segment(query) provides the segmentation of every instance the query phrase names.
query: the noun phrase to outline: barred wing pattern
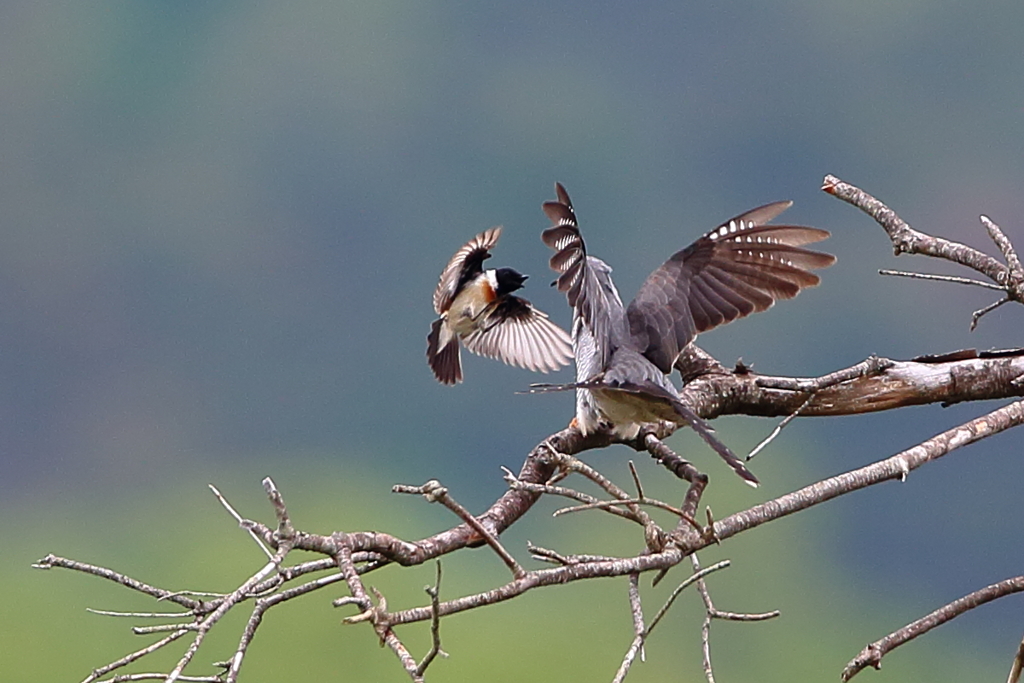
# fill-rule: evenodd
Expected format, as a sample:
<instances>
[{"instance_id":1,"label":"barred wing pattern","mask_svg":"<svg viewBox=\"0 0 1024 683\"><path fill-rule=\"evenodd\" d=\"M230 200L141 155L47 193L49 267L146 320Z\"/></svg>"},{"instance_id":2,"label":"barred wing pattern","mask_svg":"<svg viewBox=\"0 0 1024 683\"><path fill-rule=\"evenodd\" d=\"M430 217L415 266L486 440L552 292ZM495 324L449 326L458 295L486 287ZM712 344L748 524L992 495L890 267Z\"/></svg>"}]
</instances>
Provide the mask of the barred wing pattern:
<instances>
[{"instance_id":1,"label":"barred wing pattern","mask_svg":"<svg viewBox=\"0 0 1024 683\"><path fill-rule=\"evenodd\" d=\"M543 209L554 225L542 233L542 241L556 252L549 261L550 267L560 274L556 281L559 291L566 292L569 305L574 309L574 318L579 316L590 330L598 348L599 359L598 366L604 367L615 349L608 346L618 343L624 334L624 307L610 276L611 268L601 260L587 255L585 244L580 233L571 201L565 189L560 183L556 183L557 201L543 203Z\"/></svg>"},{"instance_id":2,"label":"barred wing pattern","mask_svg":"<svg viewBox=\"0 0 1024 683\"><path fill-rule=\"evenodd\" d=\"M770 307L778 300L793 298L803 288L817 285L821 279L807 269L827 267L835 262L835 256L802 248L806 244L827 239L829 232L816 228L788 225L763 225L790 206L792 202L776 202L749 211L728 221L673 256L649 276L627 310L630 333L636 348L664 372L669 373L680 352L699 333Z\"/></svg>"}]
</instances>

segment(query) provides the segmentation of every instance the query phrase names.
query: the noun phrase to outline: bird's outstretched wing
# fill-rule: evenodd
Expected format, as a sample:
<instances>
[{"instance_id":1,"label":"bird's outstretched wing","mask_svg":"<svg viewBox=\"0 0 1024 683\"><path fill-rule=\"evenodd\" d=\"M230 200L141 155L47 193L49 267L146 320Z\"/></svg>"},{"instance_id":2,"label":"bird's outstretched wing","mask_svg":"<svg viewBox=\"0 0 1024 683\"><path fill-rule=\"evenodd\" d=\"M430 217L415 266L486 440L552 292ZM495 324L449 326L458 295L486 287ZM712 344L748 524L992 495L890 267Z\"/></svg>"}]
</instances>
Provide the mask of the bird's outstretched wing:
<instances>
[{"instance_id":1,"label":"bird's outstretched wing","mask_svg":"<svg viewBox=\"0 0 1024 683\"><path fill-rule=\"evenodd\" d=\"M507 296L491 312L483 326L465 337L464 344L469 351L479 355L500 360L505 363L534 371L547 372L555 370L569 363L573 356L570 336L562 328L550 321L547 315L535 308L526 300L513 296Z\"/></svg>"},{"instance_id":2,"label":"bird's outstretched wing","mask_svg":"<svg viewBox=\"0 0 1024 683\"><path fill-rule=\"evenodd\" d=\"M555 186L557 201L543 203L543 209L554 225L542 233L542 240L556 252L550 259L550 267L559 274L556 283L559 290L566 293L569 305L574 309L574 317L581 318L591 331L600 357L598 364L602 368L615 349L611 347L624 333L624 307L610 276L611 268L601 260L588 255L578 225L571 201L564 187L559 182Z\"/></svg>"},{"instance_id":3,"label":"bird's outstretched wing","mask_svg":"<svg viewBox=\"0 0 1024 683\"><path fill-rule=\"evenodd\" d=\"M806 244L827 239L829 232L816 228L788 225L763 225L790 206L792 202L776 202L749 211L728 221L679 252L650 274L627 309L630 336L636 348L667 375L681 350L699 333L770 307L778 300L792 298L803 288L819 284L820 278L808 270L829 266L835 262L835 256L802 248Z\"/></svg>"},{"instance_id":4,"label":"bird's outstretched wing","mask_svg":"<svg viewBox=\"0 0 1024 683\"><path fill-rule=\"evenodd\" d=\"M476 276L483 270L482 263L491 256L490 251L498 241L502 230L500 226L491 228L477 235L455 252L442 272L433 296L434 311L439 315L448 310L459 289L460 285Z\"/></svg>"}]
</instances>

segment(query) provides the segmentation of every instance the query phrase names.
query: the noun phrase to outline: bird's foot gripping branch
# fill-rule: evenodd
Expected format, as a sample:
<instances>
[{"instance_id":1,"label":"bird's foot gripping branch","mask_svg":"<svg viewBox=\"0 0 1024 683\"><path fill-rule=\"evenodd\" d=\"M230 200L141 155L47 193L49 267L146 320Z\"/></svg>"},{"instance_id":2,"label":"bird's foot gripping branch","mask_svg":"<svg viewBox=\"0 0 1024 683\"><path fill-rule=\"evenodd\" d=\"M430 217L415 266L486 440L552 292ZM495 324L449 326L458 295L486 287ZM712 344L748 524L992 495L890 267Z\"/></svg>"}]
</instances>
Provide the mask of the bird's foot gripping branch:
<instances>
[{"instance_id":1,"label":"bird's foot gripping branch","mask_svg":"<svg viewBox=\"0 0 1024 683\"><path fill-rule=\"evenodd\" d=\"M544 439L528 455L518 473L504 471L508 490L483 513L475 516L457 501L457 493L436 482L396 488L399 493L416 494L451 511L454 524L426 538L408 542L382 530L314 532L292 518L276 485L264 481L274 520L267 524L244 518L216 491L232 518L252 537L262 556L232 592L216 594L160 588L116 570L48 554L34 566L43 569L68 569L108 580L155 601L153 612L98 612L139 623L133 630L151 642L91 671L84 681L143 680L227 682L238 680L259 628L278 606L296 599L329 600L347 612L345 622L356 628L369 627L394 654L409 680L444 677L442 639L447 616L515 599L536 589L601 578L620 577L603 585L621 592L630 605L632 637L622 643L623 658L609 679L622 682L642 649L657 658L659 645L652 635L680 592L691 586L700 593L705 614L700 634L703 672L713 681L710 628L714 620L757 621L777 616L776 612L740 614L716 608L708 575L729 565L727 559L703 568L696 555L715 543L728 550L732 539L772 522L885 481L904 480L916 470L966 446L1024 423L1024 351L927 353L909 361L874 357L817 378L762 376L744 365L729 370L688 342L674 362L686 382L677 399L703 421L727 414L780 417L780 427L795 417L847 415L919 405L1013 399L1010 403L958 424L946 425L926 441L832 477L793 486L791 492L765 501L749 490L751 505L717 518L699 507L708 480L662 442L673 429L663 431L569 428ZM910 229L893 210L857 188L829 175L823 189L869 213L886 231L896 251L949 260L977 271L1002 293L1000 301L1024 302L1024 274L1011 242L990 219L982 223L1002 254L1003 262L965 246ZM483 546L501 563L503 576L488 590L461 593L443 582L439 567L420 604L399 605L366 583L368 575L440 560L457 563L464 549ZM569 501L557 516L588 514L593 518L592 551L585 553L505 543L501 536L544 497ZM635 469L612 477L579 459L580 453L621 442L649 452L691 482L675 503L649 497ZM977 606L1024 589L1024 577L1013 577L959 598L868 646L841 671L844 680L881 661L892 649ZM651 599L640 578L645 572L660 577L687 561L693 570L650 618L643 605ZM630 523L636 530L635 553L617 555L602 551L600 523ZM214 652L207 634L232 628L226 614L243 611L248 614L231 650ZM421 656L413 655L400 636L409 627L429 630L431 646ZM570 302L597 329L603 324L594 312L584 313L591 296L583 287L572 302L574 279L566 279ZM180 652L171 668L157 672L149 667L155 653L175 648ZM1010 681L1016 681L1024 664L1024 646L1012 658ZM465 655L458 640L444 643L454 659ZM576 225L563 222L565 208L555 209L562 229ZM656 369L655 384L668 373L648 359ZM487 617L501 623L502 610L491 610ZM571 208L563 189L558 205ZM730 657L728 650L718 650L716 657Z\"/></svg>"}]
</instances>

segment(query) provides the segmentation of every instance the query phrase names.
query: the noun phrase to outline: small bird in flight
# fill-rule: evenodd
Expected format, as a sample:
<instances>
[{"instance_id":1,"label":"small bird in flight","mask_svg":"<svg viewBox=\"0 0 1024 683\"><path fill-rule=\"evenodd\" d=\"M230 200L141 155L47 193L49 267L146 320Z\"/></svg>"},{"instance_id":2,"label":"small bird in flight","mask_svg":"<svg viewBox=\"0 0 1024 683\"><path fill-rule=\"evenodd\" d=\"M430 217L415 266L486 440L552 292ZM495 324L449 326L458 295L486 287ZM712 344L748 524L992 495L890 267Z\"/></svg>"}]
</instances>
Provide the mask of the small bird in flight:
<instances>
[{"instance_id":1,"label":"small bird in flight","mask_svg":"<svg viewBox=\"0 0 1024 683\"><path fill-rule=\"evenodd\" d=\"M543 204L543 209L554 225L543 232L542 240L557 252L550 259L551 268L560 274L556 282L573 309L572 339L577 370L577 382L563 385L533 385L533 391L577 390L576 424L584 434L607 428L623 439L634 439L644 425L664 421L689 424L743 479L756 487L758 480L732 451L714 436L712 428L681 401L679 392L668 378L681 351L700 333L772 306L777 299L793 298L803 288L819 284L820 278L806 269L830 266L836 257L801 247L828 238L827 230L789 225L764 225L792 204L778 201L752 210L732 219L678 252L650 274L631 303L625 308L611 279L611 268L603 261L587 254L570 198L562 185L556 183L557 200Z\"/></svg>"},{"instance_id":2,"label":"small bird in flight","mask_svg":"<svg viewBox=\"0 0 1024 683\"><path fill-rule=\"evenodd\" d=\"M455 253L441 274L433 299L434 308L439 317L432 325L427 340L427 360L437 380L445 385L453 385L463 380L460 355L460 341L473 353L527 369L546 373L568 364L573 357L570 338L567 332L549 320L547 315L533 307L528 301L511 294L522 287L527 277L510 268L483 269L483 262L488 258L501 233L501 227L494 227L477 235Z\"/></svg>"}]
</instances>

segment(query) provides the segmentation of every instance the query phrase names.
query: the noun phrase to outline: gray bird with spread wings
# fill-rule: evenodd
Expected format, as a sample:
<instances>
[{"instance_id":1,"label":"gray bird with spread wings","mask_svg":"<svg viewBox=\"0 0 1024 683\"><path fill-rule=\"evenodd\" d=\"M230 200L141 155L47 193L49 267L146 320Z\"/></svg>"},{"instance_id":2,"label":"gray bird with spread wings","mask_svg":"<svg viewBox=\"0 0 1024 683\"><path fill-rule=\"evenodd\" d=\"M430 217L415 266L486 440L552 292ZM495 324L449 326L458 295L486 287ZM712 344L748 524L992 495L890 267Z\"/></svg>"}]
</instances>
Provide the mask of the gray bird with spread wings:
<instances>
[{"instance_id":1,"label":"gray bird with spread wings","mask_svg":"<svg viewBox=\"0 0 1024 683\"><path fill-rule=\"evenodd\" d=\"M790 206L792 202L777 202L753 209L723 224L673 256L650 274L631 303L625 308L612 281L610 267L601 260L588 255L569 196L561 184L556 184L557 200L542 205L554 225L542 233L542 240L556 251L549 264L559 275L557 284L573 309L572 339L577 369L577 382L563 385L532 385L535 391L577 390L576 424L584 434L607 428L623 439L635 438L643 426L663 421L689 424L743 479L754 486L759 482L736 455L716 438L711 427L680 401L680 394L668 377L681 351L700 333L772 306L776 300L795 297L801 289L818 284L821 279L807 269L827 267L836 261L832 255L801 248L830 236L826 230L792 225L764 225Z\"/></svg>"},{"instance_id":2,"label":"gray bird with spread wings","mask_svg":"<svg viewBox=\"0 0 1024 683\"><path fill-rule=\"evenodd\" d=\"M525 300L511 294L522 287L527 277L510 268L484 269L483 264L496 244L501 233L501 227L494 227L477 235L455 253L443 271L433 296L434 309L440 317L433 323L428 337L427 360L437 380L444 384L453 385L463 380L460 355L460 339L472 353L535 371L548 372L565 365L572 359L571 341L568 334Z\"/></svg>"}]
</instances>

